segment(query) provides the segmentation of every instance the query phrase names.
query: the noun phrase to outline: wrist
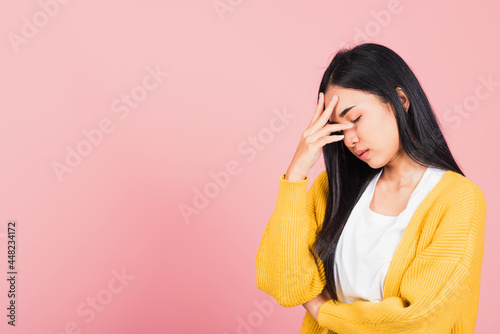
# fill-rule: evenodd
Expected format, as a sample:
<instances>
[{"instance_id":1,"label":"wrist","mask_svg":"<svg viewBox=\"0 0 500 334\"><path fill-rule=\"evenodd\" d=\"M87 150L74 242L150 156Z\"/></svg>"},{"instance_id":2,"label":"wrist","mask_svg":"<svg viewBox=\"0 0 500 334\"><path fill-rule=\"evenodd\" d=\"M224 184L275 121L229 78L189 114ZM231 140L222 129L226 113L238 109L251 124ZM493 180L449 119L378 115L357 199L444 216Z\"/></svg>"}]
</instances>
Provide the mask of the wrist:
<instances>
[{"instance_id":1,"label":"wrist","mask_svg":"<svg viewBox=\"0 0 500 334\"><path fill-rule=\"evenodd\" d=\"M325 302L329 301L321 295L319 295L307 303L303 304L307 311L317 320L318 320L320 306L321 307Z\"/></svg>"},{"instance_id":2,"label":"wrist","mask_svg":"<svg viewBox=\"0 0 500 334\"><path fill-rule=\"evenodd\" d=\"M284 179L290 181L302 181L306 179L306 176L305 176L298 174L287 173L289 172L285 173Z\"/></svg>"}]
</instances>

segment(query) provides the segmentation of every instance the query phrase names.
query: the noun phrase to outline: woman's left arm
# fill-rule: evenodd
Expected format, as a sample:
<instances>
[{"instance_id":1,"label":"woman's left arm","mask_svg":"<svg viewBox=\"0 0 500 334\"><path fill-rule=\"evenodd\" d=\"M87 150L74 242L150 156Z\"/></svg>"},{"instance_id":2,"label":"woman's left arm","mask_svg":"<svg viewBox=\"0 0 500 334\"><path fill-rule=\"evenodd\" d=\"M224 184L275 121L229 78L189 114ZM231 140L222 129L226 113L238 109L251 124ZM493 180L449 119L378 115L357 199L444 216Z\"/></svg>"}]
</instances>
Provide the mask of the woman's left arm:
<instances>
[{"instance_id":1,"label":"woman's left arm","mask_svg":"<svg viewBox=\"0 0 500 334\"><path fill-rule=\"evenodd\" d=\"M338 302L331 299L327 301L320 295L309 303L303 304L317 320L320 326L339 333L409 333L414 334L449 333L456 322L473 298L478 298L484 246L484 237L486 214L486 203L484 194L474 183L472 187L451 198L442 212L442 217L429 245L419 252L405 272L400 283L399 297L389 297L380 302L356 301L351 304Z\"/></svg>"}]
</instances>

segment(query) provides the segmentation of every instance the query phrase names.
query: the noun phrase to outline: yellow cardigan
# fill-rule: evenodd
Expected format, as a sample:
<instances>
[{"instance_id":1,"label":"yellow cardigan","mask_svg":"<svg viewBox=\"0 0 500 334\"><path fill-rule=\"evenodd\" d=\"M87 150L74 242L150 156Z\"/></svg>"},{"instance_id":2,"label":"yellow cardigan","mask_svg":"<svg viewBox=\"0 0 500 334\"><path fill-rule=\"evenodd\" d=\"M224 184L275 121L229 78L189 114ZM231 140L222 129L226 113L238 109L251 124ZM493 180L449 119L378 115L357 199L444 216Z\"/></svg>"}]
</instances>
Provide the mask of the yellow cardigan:
<instances>
[{"instance_id":1,"label":"yellow cardigan","mask_svg":"<svg viewBox=\"0 0 500 334\"><path fill-rule=\"evenodd\" d=\"M379 302L357 301L351 304L330 300L319 307L318 322L306 310L300 334L395 333L427 334L474 333L478 309L481 271L484 247L484 237L486 214L486 200L480 188L469 179L449 169L420 204L408 224L396 249L385 279L383 300ZM324 267L320 259L317 264L311 252L316 231L323 222L328 192L328 178L325 170L318 175L307 192L309 178L299 181L287 181L281 174L276 206L263 234L255 259L256 266L257 288L272 296L283 307L299 306L320 294L325 285Z\"/></svg>"}]
</instances>

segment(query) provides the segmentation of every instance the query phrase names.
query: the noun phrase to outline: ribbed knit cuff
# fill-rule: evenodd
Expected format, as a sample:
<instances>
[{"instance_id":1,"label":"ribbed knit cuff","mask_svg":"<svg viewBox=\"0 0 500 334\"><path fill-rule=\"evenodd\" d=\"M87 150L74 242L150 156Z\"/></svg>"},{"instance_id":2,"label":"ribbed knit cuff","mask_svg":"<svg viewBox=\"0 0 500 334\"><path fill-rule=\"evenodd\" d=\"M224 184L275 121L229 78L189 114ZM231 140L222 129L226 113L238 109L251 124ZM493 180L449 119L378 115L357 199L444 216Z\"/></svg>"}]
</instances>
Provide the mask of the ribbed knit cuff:
<instances>
[{"instance_id":1,"label":"ribbed knit cuff","mask_svg":"<svg viewBox=\"0 0 500 334\"><path fill-rule=\"evenodd\" d=\"M307 186L309 179L307 176L304 180L296 181L285 180L285 174L280 175L280 182L276 206L275 210L275 214L294 217L307 214Z\"/></svg>"}]
</instances>

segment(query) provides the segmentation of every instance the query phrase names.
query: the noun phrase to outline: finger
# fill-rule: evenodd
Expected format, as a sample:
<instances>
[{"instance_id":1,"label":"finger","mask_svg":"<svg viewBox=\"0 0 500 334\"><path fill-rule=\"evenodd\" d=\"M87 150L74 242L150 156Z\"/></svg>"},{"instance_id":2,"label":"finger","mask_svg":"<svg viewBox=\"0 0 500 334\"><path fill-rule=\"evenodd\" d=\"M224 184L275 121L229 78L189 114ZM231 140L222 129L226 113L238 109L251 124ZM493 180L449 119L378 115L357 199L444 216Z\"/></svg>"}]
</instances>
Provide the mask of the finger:
<instances>
[{"instance_id":1,"label":"finger","mask_svg":"<svg viewBox=\"0 0 500 334\"><path fill-rule=\"evenodd\" d=\"M328 120L330 118L334 108L337 103L339 99L337 95L334 95L334 96L327 107L321 115L317 118L316 122L312 125L312 129L311 129L313 133L318 131L320 128L324 127Z\"/></svg>"},{"instance_id":2,"label":"finger","mask_svg":"<svg viewBox=\"0 0 500 334\"><path fill-rule=\"evenodd\" d=\"M343 134L331 134L345 129L348 129L352 127L351 123L341 123L339 124L330 124L325 126L315 133L310 136L310 140L314 142L323 137L325 137L334 136L343 138Z\"/></svg>"},{"instance_id":3,"label":"finger","mask_svg":"<svg viewBox=\"0 0 500 334\"><path fill-rule=\"evenodd\" d=\"M331 116L332 113L339 99L340 98L336 95L334 95L328 106L325 110L320 117L318 121L324 126L327 122Z\"/></svg>"},{"instance_id":4,"label":"finger","mask_svg":"<svg viewBox=\"0 0 500 334\"><path fill-rule=\"evenodd\" d=\"M318 100L318 104L312 119L309 125L310 126L315 123L318 118L320 117L321 113L324 108L324 93L322 92L320 92Z\"/></svg>"}]
</instances>

